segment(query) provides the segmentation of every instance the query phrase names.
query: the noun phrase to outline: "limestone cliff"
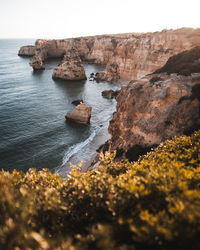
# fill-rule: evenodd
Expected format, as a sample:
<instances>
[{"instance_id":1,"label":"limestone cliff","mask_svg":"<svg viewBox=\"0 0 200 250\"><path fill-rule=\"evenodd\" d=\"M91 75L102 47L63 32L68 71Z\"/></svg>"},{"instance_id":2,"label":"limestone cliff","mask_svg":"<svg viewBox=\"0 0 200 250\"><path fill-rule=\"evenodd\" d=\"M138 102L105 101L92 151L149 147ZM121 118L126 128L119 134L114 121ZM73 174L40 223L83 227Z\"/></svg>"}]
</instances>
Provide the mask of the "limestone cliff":
<instances>
[{"instance_id":1,"label":"limestone cliff","mask_svg":"<svg viewBox=\"0 0 200 250\"><path fill-rule=\"evenodd\" d=\"M67 50L73 47L77 50L81 59L88 62L95 63L106 64L106 71L99 74L99 78L110 81L122 80L128 81L137 79L153 72L164 65L170 57L184 51L200 45L200 29L184 28L176 30L163 30L162 32L146 33L135 33L115 35L108 35L85 37L57 40L38 40L36 43L35 57L32 59L35 64L31 63L32 68L37 65L36 61L39 60L39 65L43 68L41 62L44 63L48 58L57 57L62 59Z\"/></svg>"},{"instance_id":2,"label":"limestone cliff","mask_svg":"<svg viewBox=\"0 0 200 250\"><path fill-rule=\"evenodd\" d=\"M163 141L177 135L186 134L190 133L194 130L200 128L200 46L171 57L166 64L161 69L156 71L162 73L152 74L137 80L131 81L128 85L123 87L117 97L117 109L113 116L109 126L109 131L111 138L107 145L111 151L117 150L117 157L126 157L131 160L135 160L139 154L144 153L154 146L159 144ZM174 74L168 75L172 69ZM187 77L182 74L187 72ZM167 69L169 72L164 73Z\"/></svg>"},{"instance_id":3,"label":"limestone cliff","mask_svg":"<svg viewBox=\"0 0 200 250\"><path fill-rule=\"evenodd\" d=\"M74 48L78 53L81 59L88 62L93 63L106 64L110 58L114 55L114 51L119 38L114 38L111 36L95 36L91 37L84 37L68 39L58 40L38 40L36 43L36 48L35 57L31 60L34 62L38 60L44 63L47 59L52 58L62 58L68 50ZM34 64L30 63L34 69ZM43 65L40 66L43 67Z\"/></svg>"},{"instance_id":4,"label":"limestone cliff","mask_svg":"<svg viewBox=\"0 0 200 250\"><path fill-rule=\"evenodd\" d=\"M113 115L113 119L110 121L109 132L111 136L110 145L110 150L112 151L117 149L119 156L125 156L132 159L133 155L136 156L143 148L145 150L159 144L159 143L176 135L184 134L196 127L199 127L200 123L200 97L198 93L200 93L200 73L198 78L194 77L173 76L170 77L165 74L160 74L158 75L144 78L144 79L131 82L127 86L122 88L117 98L117 112ZM152 77L157 77L158 81L153 82L149 79Z\"/></svg>"},{"instance_id":5,"label":"limestone cliff","mask_svg":"<svg viewBox=\"0 0 200 250\"><path fill-rule=\"evenodd\" d=\"M116 35L108 35L76 38L60 40L37 40L35 54L30 63L34 69L43 68L44 61L52 57L56 57L65 58L61 64L54 72L61 70L60 75L64 75L68 70L73 71L73 68L78 68L75 62L69 70L70 60L73 62L73 56L67 58L67 52L73 48L76 52L81 61L96 63L106 64L106 71L98 73L97 78L109 81L131 81L128 85L123 87L117 97L117 109L110 123L109 130L111 137L110 141L106 144L106 148L112 151L116 149L118 157L127 157L131 160L135 160L139 154L141 154L163 141L174 136L189 132L200 127L200 29L183 28L176 30L164 30L161 32L139 34L135 33ZM74 75L70 75L67 79L73 79Z\"/></svg>"},{"instance_id":6,"label":"limestone cliff","mask_svg":"<svg viewBox=\"0 0 200 250\"><path fill-rule=\"evenodd\" d=\"M200 29L188 29L185 28L177 30L165 30L161 32L150 33L142 34L135 35L119 43L116 48L114 57L110 59L107 65L107 70L104 74L103 79L114 79L128 80L126 81L137 79L155 71L157 69L164 65L168 59L168 58L185 50L191 49L195 46L200 45Z\"/></svg>"}]
</instances>

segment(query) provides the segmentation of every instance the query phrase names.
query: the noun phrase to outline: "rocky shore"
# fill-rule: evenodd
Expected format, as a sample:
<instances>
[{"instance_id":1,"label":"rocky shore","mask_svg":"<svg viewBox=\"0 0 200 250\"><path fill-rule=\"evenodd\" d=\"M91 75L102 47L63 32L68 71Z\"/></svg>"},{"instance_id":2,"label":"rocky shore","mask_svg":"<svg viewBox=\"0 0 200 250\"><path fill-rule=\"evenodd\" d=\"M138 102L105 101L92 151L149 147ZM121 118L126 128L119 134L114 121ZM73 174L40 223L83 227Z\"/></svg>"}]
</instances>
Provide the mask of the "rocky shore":
<instances>
[{"instance_id":1,"label":"rocky shore","mask_svg":"<svg viewBox=\"0 0 200 250\"><path fill-rule=\"evenodd\" d=\"M54 69L53 77L70 80L79 79L85 79L84 68L82 62L106 64L106 70L97 74L98 79L108 81L125 81L130 83L123 87L117 97L117 109L110 122L109 131L111 138L101 149L110 151L117 150L117 157L132 160L136 160L138 156L148 151L165 140L177 135L187 134L200 127L200 34L200 29L183 28L176 30L163 30L162 32L146 33L141 34L135 33L116 35L107 35L88 37L84 37L60 40L37 40L35 47L35 53L30 63L33 69L43 69L45 61L51 58L64 58L58 67Z\"/></svg>"}]
</instances>

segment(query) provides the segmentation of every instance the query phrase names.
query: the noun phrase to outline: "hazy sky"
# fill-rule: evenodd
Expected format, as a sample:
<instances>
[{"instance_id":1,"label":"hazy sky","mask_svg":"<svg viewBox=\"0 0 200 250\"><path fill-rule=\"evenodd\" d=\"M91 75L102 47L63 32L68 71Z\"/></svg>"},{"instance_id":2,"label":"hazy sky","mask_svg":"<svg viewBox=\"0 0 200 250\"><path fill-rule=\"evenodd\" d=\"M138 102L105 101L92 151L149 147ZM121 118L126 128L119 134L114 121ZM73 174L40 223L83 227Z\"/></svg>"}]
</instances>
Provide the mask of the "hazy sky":
<instances>
[{"instance_id":1,"label":"hazy sky","mask_svg":"<svg viewBox=\"0 0 200 250\"><path fill-rule=\"evenodd\" d=\"M138 0L0 0L0 38L64 38L88 35L134 32L158 31L164 29L187 27L200 27L200 0Z\"/></svg>"}]
</instances>

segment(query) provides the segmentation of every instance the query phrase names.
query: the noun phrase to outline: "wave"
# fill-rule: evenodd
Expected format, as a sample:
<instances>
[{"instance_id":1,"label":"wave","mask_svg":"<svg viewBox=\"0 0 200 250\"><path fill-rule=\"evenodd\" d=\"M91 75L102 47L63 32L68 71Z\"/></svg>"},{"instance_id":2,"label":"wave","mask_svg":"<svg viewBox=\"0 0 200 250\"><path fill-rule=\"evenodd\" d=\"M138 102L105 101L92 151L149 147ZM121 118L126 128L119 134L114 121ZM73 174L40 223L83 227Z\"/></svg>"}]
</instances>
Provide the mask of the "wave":
<instances>
[{"instance_id":1,"label":"wave","mask_svg":"<svg viewBox=\"0 0 200 250\"><path fill-rule=\"evenodd\" d=\"M106 137L109 121L113 115L109 113L107 115L104 110L103 112L99 112L98 117L97 115L99 121L94 130L91 134L85 141L75 144L68 148L63 157L62 162L61 164L54 169L55 172L60 174L61 176L65 177L65 173L69 171L70 169L69 162L71 162L76 165L77 164L82 160L84 160L84 165L85 167L85 163L90 162L90 161L96 154L96 149L105 142L108 138Z\"/></svg>"},{"instance_id":2,"label":"wave","mask_svg":"<svg viewBox=\"0 0 200 250\"><path fill-rule=\"evenodd\" d=\"M72 156L76 154L87 145L94 139L98 132L99 128L95 130L94 130L88 138L84 141L76 144L72 146L66 151L62 161L62 164L55 169L56 174L63 166L67 164Z\"/></svg>"}]
</instances>

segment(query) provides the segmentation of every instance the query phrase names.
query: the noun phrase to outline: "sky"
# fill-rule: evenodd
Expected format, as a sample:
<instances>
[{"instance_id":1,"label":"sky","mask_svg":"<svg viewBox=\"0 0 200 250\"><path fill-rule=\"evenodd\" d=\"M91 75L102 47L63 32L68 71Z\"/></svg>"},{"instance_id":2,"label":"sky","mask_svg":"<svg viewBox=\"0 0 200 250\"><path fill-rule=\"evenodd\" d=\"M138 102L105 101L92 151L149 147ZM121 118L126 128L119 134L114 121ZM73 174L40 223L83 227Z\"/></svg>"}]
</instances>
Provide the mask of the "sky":
<instances>
[{"instance_id":1,"label":"sky","mask_svg":"<svg viewBox=\"0 0 200 250\"><path fill-rule=\"evenodd\" d=\"M0 0L0 38L29 38L58 39L91 35L110 34L133 32L149 32L160 31L164 29L175 29L183 27L191 27L195 28L200 27L200 19L199 15L200 5L200 0L138 0Z\"/></svg>"}]
</instances>

